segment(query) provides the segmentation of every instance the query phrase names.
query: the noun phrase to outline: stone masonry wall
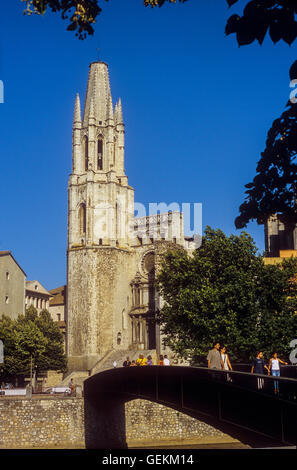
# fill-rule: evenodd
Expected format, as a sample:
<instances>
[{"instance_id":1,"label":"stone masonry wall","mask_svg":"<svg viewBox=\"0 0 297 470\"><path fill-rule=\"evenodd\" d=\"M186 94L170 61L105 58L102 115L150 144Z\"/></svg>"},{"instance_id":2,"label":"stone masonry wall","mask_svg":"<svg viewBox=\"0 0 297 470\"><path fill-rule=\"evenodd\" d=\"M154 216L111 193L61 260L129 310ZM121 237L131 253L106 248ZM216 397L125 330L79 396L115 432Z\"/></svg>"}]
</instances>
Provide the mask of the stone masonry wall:
<instances>
[{"instance_id":1,"label":"stone masonry wall","mask_svg":"<svg viewBox=\"0 0 297 470\"><path fill-rule=\"evenodd\" d=\"M85 444L84 409L84 400L79 398L59 398L51 397L31 399L0 397L0 448L83 448ZM168 442L175 442L188 439L193 440L206 439L230 440L230 437L212 427L176 411L161 405L144 400L137 399L125 404L126 437L128 444L139 445L155 442L160 444L162 440Z\"/></svg>"},{"instance_id":2,"label":"stone masonry wall","mask_svg":"<svg viewBox=\"0 0 297 470\"><path fill-rule=\"evenodd\" d=\"M126 423L126 438L128 442L131 441L135 442L140 441L144 443L168 441L177 441L189 439L212 438L216 438L221 439L228 436L220 431L211 426L186 415L178 411L166 407L162 405L145 400L137 399L130 402L126 403L125 407Z\"/></svg>"},{"instance_id":3,"label":"stone masonry wall","mask_svg":"<svg viewBox=\"0 0 297 470\"><path fill-rule=\"evenodd\" d=\"M0 448L23 448L70 447L84 447L84 405L82 399L70 398L35 398L31 399L11 398L0 398Z\"/></svg>"}]
</instances>

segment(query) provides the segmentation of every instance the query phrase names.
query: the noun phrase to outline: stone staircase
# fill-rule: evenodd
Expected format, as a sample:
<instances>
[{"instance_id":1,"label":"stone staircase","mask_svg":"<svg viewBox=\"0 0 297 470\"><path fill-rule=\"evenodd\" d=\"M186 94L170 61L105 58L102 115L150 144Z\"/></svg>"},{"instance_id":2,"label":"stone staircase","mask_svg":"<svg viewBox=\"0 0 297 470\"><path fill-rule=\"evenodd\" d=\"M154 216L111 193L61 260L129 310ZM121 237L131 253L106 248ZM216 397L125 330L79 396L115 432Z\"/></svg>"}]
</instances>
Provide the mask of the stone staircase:
<instances>
[{"instance_id":1,"label":"stone staircase","mask_svg":"<svg viewBox=\"0 0 297 470\"><path fill-rule=\"evenodd\" d=\"M125 350L113 351L108 357L107 357L105 361L101 361L94 366L90 374L93 375L104 370L110 369L114 368L113 364L115 360L117 364L117 368L122 366L127 357L129 357L130 361L135 360L135 363L141 353L145 357L152 356L153 363L156 364L156 350L143 350L139 351Z\"/></svg>"},{"instance_id":2,"label":"stone staircase","mask_svg":"<svg viewBox=\"0 0 297 470\"><path fill-rule=\"evenodd\" d=\"M72 378L75 385L78 385L83 386L83 383L85 379L89 377L89 371L73 371L64 378L58 385L60 387L67 387L71 379Z\"/></svg>"},{"instance_id":3,"label":"stone staircase","mask_svg":"<svg viewBox=\"0 0 297 470\"><path fill-rule=\"evenodd\" d=\"M102 371L114 368L114 360L117 364L117 368L122 366L123 362L129 357L130 361L137 360L140 354L143 354L147 358L150 354L153 360L153 364L157 364L157 357L156 350L140 350L136 351L130 350L119 350L117 351L110 351L105 354L90 371L74 371L67 375L61 382L58 386L67 386L72 378L75 385L79 385L83 387L83 382L90 376Z\"/></svg>"}]
</instances>

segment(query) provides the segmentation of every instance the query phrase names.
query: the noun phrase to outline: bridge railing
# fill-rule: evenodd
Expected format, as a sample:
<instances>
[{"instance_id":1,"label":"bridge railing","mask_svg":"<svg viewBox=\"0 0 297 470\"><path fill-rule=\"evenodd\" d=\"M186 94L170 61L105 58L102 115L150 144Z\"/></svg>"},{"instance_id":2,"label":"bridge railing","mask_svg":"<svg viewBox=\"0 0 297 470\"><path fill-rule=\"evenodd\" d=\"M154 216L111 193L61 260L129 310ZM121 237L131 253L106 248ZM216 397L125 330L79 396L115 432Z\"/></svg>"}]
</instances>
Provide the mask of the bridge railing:
<instances>
[{"instance_id":1,"label":"bridge railing","mask_svg":"<svg viewBox=\"0 0 297 470\"><path fill-rule=\"evenodd\" d=\"M252 374L248 372L230 371L216 371L209 369L205 369L208 379L218 383L223 383L228 386L229 385L235 386L243 389L266 394L272 396L276 396L281 399L292 402L297 402L297 380L286 377L277 377L259 374Z\"/></svg>"},{"instance_id":2,"label":"bridge railing","mask_svg":"<svg viewBox=\"0 0 297 470\"><path fill-rule=\"evenodd\" d=\"M282 377L293 378L297 379L297 365L280 365L280 374ZM233 363L232 366L234 371L250 373L251 369L251 364L245 363Z\"/></svg>"},{"instance_id":3,"label":"bridge railing","mask_svg":"<svg viewBox=\"0 0 297 470\"><path fill-rule=\"evenodd\" d=\"M191 415L212 418L274 438L285 443L297 444L297 380L283 377L274 377L243 372L214 370L201 367L159 366L147 366L145 367L119 368L105 371L89 378L85 383L85 397L99 403L112 398L124 401L139 398L150 400L169 406Z\"/></svg>"}]
</instances>

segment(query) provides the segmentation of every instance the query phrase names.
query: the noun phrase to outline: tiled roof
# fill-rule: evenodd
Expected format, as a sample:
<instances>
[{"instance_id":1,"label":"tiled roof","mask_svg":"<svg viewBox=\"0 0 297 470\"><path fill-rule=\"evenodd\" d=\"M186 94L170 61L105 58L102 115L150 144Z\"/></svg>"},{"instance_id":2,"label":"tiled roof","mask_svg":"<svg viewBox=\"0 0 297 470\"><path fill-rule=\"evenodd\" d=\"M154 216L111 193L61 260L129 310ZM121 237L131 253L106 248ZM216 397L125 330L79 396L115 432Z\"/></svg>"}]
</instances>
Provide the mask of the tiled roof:
<instances>
[{"instance_id":1,"label":"tiled roof","mask_svg":"<svg viewBox=\"0 0 297 470\"><path fill-rule=\"evenodd\" d=\"M35 292L35 293L44 294L48 295L50 298L51 294L48 290L44 288L40 282L36 280L32 280L34 281L26 281L26 291ZM35 289L35 287L37 284L37 289Z\"/></svg>"},{"instance_id":2,"label":"tiled roof","mask_svg":"<svg viewBox=\"0 0 297 470\"><path fill-rule=\"evenodd\" d=\"M65 305L65 301L66 301L65 297L66 291L66 285L53 289L49 291L53 297L51 298L50 302L50 306L59 305Z\"/></svg>"}]
</instances>

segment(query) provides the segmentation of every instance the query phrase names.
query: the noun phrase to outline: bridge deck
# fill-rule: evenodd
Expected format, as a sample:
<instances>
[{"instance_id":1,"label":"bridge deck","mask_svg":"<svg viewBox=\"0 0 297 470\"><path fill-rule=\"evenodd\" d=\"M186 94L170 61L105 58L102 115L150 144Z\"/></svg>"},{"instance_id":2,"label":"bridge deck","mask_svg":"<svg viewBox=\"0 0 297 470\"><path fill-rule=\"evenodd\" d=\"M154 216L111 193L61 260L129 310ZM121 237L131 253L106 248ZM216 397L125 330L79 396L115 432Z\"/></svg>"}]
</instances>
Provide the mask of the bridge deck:
<instances>
[{"instance_id":1,"label":"bridge deck","mask_svg":"<svg viewBox=\"0 0 297 470\"><path fill-rule=\"evenodd\" d=\"M102 409L102 403L120 403L137 398L141 398L159 403L200 419L215 422L218 428L224 423L245 429L257 434L275 439L285 444L297 445L297 380L283 377L277 378L279 393L274 392L275 377L230 371L216 371L203 368L171 366L149 366L145 367L120 368L104 371L93 376L86 380L84 396L86 401Z\"/></svg>"}]
</instances>

